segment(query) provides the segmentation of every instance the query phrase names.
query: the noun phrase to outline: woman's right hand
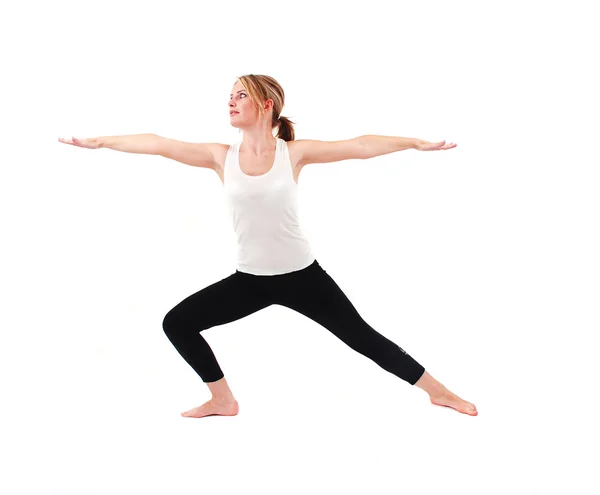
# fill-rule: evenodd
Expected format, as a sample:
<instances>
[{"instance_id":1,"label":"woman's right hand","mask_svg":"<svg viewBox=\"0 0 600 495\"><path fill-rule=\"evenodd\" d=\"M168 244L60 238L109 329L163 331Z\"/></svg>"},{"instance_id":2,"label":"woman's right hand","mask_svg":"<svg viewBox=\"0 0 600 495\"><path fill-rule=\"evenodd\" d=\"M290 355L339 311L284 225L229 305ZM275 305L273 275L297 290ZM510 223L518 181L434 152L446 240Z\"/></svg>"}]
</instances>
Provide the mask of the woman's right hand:
<instances>
[{"instance_id":1,"label":"woman's right hand","mask_svg":"<svg viewBox=\"0 0 600 495\"><path fill-rule=\"evenodd\" d=\"M59 142L79 147L90 149L97 149L102 147L102 144L99 138L84 138L80 139L73 137L72 139L58 138Z\"/></svg>"}]
</instances>

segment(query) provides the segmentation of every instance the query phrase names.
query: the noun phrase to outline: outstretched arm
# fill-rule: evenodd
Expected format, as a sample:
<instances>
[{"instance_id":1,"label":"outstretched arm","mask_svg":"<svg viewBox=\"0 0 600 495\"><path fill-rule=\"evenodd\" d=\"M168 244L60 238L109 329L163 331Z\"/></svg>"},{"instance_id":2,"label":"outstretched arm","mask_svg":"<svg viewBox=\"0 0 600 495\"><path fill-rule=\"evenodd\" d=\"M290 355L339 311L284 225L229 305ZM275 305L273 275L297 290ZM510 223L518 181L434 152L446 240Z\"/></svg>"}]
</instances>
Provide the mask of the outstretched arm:
<instances>
[{"instance_id":1,"label":"outstretched arm","mask_svg":"<svg viewBox=\"0 0 600 495\"><path fill-rule=\"evenodd\" d=\"M163 138L155 134L149 133L141 134L114 136L107 136L88 138L58 138L59 142L82 148L92 149L107 148L123 152L145 154L158 154L160 144Z\"/></svg>"},{"instance_id":2,"label":"outstretched arm","mask_svg":"<svg viewBox=\"0 0 600 495\"><path fill-rule=\"evenodd\" d=\"M370 135L365 135L358 138L363 146L364 152L363 158L370 158L391 153L408 149L415 149L421 151L446 150L457 146L453 143L446 144L446 141L436 142L430 142L416 138L396 137L392 136Z\"/></svg>"},{"instance_id":3,"label":"outstretched arm","mask_svg":"<svg viewBox=\"0 0 600 495\"><path fill-rule=\"evenodd\" d=\"M375 135L364 135L350 139L335 141L305 140L296 140L295 145L298 153L300 166L310 163L328 163L345 160L356 159L366 159L412 148L421 151L428 151L454 148L456 144L443 141L435 143L415 138L394 137Z\"/></svg>"},{"instance_id":4,"label":"outstretched arm","mask_svg":"<svg viewBox=\"0 0 600 495\"><path fill-rule=\"evenodd\" d=\"M91 138L75 138L69 139L59 138L60 142L83 148L93 149L106 148L124 152L133 153L159 155L188 165L216 169L217 163L215 157L228 146L218 143L190 143L167 138L151 133L142 134L115 136L106 136Z\"/></svg>"}]
</instances>

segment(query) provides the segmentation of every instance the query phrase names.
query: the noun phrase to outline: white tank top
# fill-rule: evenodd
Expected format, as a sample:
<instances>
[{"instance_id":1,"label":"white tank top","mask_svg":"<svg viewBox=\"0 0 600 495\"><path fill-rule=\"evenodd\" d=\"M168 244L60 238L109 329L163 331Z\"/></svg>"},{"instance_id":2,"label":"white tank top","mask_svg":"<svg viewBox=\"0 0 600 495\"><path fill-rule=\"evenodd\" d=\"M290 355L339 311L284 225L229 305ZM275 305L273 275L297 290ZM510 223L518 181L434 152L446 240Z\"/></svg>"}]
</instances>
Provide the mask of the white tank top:
<instances>
[{"instance_id":1,"label":"white tank top","mask_svg":"<svg viewBox=\"0 0 600 495\"><path fill-rule=\"evenodd\" d=\"M273 167L263 175L251 176L244 173L239 164L239 151L241 142L231 145L228 150L224 168L224 186L228 209L232 219L238 246L237 269L242 272L258 275L276 275L300 270L307 267L315 261L308 242L301 230L298 217L298 202L297 185L294 179L287 143L283 139L277 138L277 145Z\"/></svg>"}]
</instances>

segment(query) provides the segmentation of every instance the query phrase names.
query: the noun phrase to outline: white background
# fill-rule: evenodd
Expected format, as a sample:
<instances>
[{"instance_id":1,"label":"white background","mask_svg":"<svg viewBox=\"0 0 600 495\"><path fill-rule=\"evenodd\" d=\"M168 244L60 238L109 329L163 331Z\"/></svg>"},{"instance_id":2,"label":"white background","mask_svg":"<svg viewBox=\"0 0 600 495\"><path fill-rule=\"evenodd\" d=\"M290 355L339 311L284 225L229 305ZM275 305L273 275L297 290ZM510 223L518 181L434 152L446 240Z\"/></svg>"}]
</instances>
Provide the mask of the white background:
<instances>
[{"instance_id":1,"label":"white background","mask_svg":"<svg viewBox=\"0 0 600 495\"><path fill-rule=\"evenodd\" d=\"M218 493L223 494L598 494L600 485L592 470L599 461L597 336L600 326L598 87L597 25L587 2L460 2L277 2L121 2L34 2L6 9L3 22L2 156L1 160L2 262L2 492L13 494L93 495ZM340 140L370 133L458 143L454 150L427 152L408 150L370 159L306 165L299 179L301 224L315 255L371 326L401 346L451 391L478 406L477 418L430 404L428 396L345 346L324 328L285 307L273 306L239 321L204 331L241 407L238 417L181 418L180 412L206 402L210 392L167 339L161 327L163 316L184 298L235 271L235 238L218 176L211 170L192 167L158 156L82 149L59 143L57 138L152 133L184 141L234 143L242 137L229 123L228 100L236 77L250 73L272 75L284 86L286 100L282 114L296 123L296 139Z\"/></svg>"}]
</instances>

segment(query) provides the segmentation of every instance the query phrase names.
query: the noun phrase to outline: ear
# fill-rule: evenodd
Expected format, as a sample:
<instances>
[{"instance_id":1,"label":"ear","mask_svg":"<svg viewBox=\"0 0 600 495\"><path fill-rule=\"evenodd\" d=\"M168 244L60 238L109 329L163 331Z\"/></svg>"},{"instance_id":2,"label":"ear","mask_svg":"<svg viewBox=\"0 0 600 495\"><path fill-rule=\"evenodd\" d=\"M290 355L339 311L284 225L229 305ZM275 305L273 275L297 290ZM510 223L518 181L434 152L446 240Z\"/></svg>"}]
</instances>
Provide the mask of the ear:
<instances>
[{"instance_id":1,"label":"ear","mask_svg":"<svg viewBox=\"0 0 600 495\"><path fill-rule=\"evenodd\" d=\"M267 110L270 108L272 108L274 105L274 101L271 99L267 99L265 102L264 109Z\"/></svg>"}]
</instances>

